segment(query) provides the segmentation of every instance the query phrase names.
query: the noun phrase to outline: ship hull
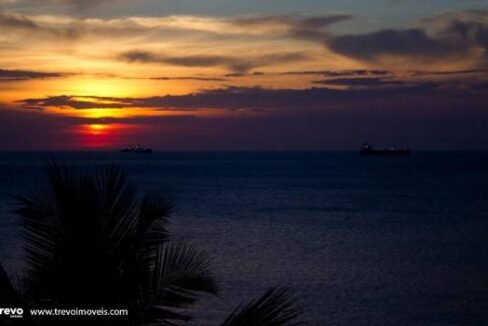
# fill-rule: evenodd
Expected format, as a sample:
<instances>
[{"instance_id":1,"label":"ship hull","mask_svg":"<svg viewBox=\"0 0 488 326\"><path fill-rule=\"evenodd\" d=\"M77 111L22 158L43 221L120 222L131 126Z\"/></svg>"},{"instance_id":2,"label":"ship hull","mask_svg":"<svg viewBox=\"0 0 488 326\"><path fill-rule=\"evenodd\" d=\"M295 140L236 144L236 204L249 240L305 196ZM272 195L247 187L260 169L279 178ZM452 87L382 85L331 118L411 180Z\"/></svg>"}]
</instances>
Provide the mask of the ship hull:
<instances>
[{"instance_id":1,"label":"ship hull","mask_svg":"<svg viewBox=\"0 0 488 326\"><path fill-rule=\"evenodd\" d=\"M361 155L378 156L407 156L411 154L411 150L361 150L360 153Z\"/></svg>"},{"instance_id":2,"label":"ship hull","mask_svg":"<svg viewBox=\"0 0 488 326\"><path fill-rule=\"evenodd\" d=\"M153 154L153 150L149 149L139 150L126 150L124 149L119 151L122 153L126 153L143 154Z\"/></svg>"}]
</instances>

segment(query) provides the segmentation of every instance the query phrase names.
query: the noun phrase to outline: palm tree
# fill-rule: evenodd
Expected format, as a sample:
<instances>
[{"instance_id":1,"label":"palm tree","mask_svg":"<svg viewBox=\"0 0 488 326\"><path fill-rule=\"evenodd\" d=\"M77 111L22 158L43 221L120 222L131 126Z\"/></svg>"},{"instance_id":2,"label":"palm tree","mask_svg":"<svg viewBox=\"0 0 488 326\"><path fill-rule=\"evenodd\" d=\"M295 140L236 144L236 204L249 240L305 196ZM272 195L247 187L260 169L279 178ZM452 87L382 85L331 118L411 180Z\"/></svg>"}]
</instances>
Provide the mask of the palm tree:
<instances>
[{"instance_id":1,"label":"palm tree","mask_svg":"<svg viewBox=\"0 0 488 326\"><path fill-rule=\"evenodd\" d=\"M294 321L304 312L296 308L296 299L292 297L288 290L283 288L279 289L270 288L262 297L251 302L243 307L232 312L220 326L247 326L251 325L262 326L281 326L285 325L290 326L297 325L301 325L302 323Z\"/></svg>"},{"instance_id":2,"label":"palm tree","mask_svg":"<svg viewBox=\"0 0 488 326\"><path fill-rule=\"evenodd\" d=\"M20 219L27 263L21 291L17 291L0 264L0 303L18 303L28 307L56 307L129 308L129 318L108 321L100 318L95 325L181 325L191 320L191 309L202 295L218 295L218 290L214 276L210 269L209 259L194 246L170 240L167 228L168 220L173 210L173 202L169 196L162 194L150 194L139 197L135 187L115 164L99 171L94 175L84 175L61 167L53 161L48 168L49 185L46 189L15 197L16 205L14 212ZM287 292L283 290L270 290L261 298L240 310L234 311L222 325L226 326L247 325L289 325L298 315ZM31 325L36 321L25 319L24 323Z\"/></svg>"}]
</instances>

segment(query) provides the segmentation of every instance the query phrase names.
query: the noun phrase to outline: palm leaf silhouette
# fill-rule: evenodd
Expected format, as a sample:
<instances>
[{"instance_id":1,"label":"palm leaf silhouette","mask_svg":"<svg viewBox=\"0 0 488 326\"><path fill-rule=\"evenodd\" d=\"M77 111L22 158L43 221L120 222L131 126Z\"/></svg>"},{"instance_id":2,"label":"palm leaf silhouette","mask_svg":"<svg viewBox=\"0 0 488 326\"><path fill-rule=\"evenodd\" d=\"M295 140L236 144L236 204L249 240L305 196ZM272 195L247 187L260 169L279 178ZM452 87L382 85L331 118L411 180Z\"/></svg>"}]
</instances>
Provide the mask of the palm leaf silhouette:
<instances>
[{"instance_id":1,"label":"palm leaf silhouette","mask_svg":"<svg viewBox=\"0 0 488 326\"><path fill-rule=\"evenodd\" d=\"M217 288L209 267L208 259L194 247L168 241L167 222L173 208L171 198L160 194L138 197L136 189L117 166L112 165L97 172L95 176L83 175L63 168L53 161L48 167L49 185L48 189L15 198L17 207L14 211L20 218L27 259L26 291L31 302L55 305L121 307L131 309L135 324L156 320L163 324L191 318L187 310L204 293L217 294Z\"/></svg>"},{"instance_id":2,"label":"palm leaf silhouette","mask_svg":"<svg viewBox=\"0 0 488 326\"><path fill-rule=\"evenodd\" d=\"M222 324L222 326L284 326L301 325L302 323L295 321L302 313L296 306L295 300L287 289L279 289L271 288L261 297L253 301L241 308L239 308L232 312Z\"/></svg>"},{"instance_id":3,"label":"palm leaf silhouette","mask_svg":"<svg viewBox=\"0 0 488 326\"><path fill-rule=\"evenodd\" d=\"M147 278L149 281L146 288L148 295L144 296L152 299L151 312L150 317L147 321L171 325L170 320L180 320L187 321L191 319L186 308L195 303L198 298L200 293L206 293L217 294L217 287L210 271L208 259L203 255L193 246L182 243L172 243L164 247L160 247L154 260L150 260L150 265L151 276Z\"/></svg>"},{"instance_id":4,"label":"palm leaf silhouette","mask_svg":"<svg viewBox=\"0 0 488 326\"><path fill-rule=\"evenodd\" d=\"M124 321L100 320L92 325L182 325L192 319L191 309L204 294L217 295L218 289L207 257L194 246L180 242L171 241L167 228L169 218L173 210L173 199L166 194L158 193L140 196L119 167L112 165L100 170L94 175L85 175L60 167L55 161L48 166L48 186L44 189L15 197L16 207L14 211L20 220L27 262L27 267L22 296L14 287L3 267L0 264L0 304L23 303L23 307L97 307L129 309L130 317ZM243 307L237 309L224 321L223 326L283 326L300 325L294 321L302 314L296 307L295 300L286 289L270 289L263 296ZM33 321L26 318L25 325L43 325L42 321ZM70 321L71 325L85 325L83 321L78 322Z\"/></svg>"}]
</instances>

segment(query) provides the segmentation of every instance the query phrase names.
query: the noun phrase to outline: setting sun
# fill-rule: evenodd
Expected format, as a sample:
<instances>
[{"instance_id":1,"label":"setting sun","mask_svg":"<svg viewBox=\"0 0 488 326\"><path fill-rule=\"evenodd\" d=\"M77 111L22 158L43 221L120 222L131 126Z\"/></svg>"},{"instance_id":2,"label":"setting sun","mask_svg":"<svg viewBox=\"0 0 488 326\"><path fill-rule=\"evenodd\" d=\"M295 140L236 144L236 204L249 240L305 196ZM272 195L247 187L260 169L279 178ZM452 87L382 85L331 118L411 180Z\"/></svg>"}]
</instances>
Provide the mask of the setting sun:
<instances>
[{"instance_id":1,"label":"setting sun","mask_svg":"<svg viewBox=\"0 0 488 326\"><path fill-rule=\"evenodd\" d=\"M10 310L25 310L22 326L53 324L103 326L182 325L292 325L381 326L488 325L488 106L488 0L280 0L178 0L0 0L0 325L16 325ZM83 313L118 310L127 310L127 316ZM50 167L45 186L39 183L47 162ZM70 315L36 314L43 311L70 311ZM215 259L207 259L206 252L216 254Z\"/></svg>"},{"instance_id":2,"label":"setting sun","mask_svg":"<svg viewBox=\"0 0 488 326\"><path fill-rule=\"evenodd\" d=\"M91 124L87 126L89 127L88 128L93 135L99 135L104 133L105 132L109 129L108 125L102 124Z\"/></svg>"}]
</instances>

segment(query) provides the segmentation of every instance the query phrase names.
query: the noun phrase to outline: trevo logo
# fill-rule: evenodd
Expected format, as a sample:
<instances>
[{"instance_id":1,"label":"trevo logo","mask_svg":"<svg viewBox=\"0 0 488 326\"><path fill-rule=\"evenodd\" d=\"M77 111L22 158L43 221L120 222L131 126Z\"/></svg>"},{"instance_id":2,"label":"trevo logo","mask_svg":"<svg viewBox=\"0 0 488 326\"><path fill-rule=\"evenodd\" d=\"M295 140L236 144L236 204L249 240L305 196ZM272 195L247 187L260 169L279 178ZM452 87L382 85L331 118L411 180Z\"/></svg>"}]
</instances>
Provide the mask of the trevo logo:
<instances>
[{"instance_id":1,"label":"trevo logo","mask_svg":"<svg viewBox=\"0 0 488 326\"><path fill-rule=\"evenodd\" d=\"M7 316L11 318L23 318L24 310L21 308L0 308L0 316Z\"/></svg>"}]
</instances>

